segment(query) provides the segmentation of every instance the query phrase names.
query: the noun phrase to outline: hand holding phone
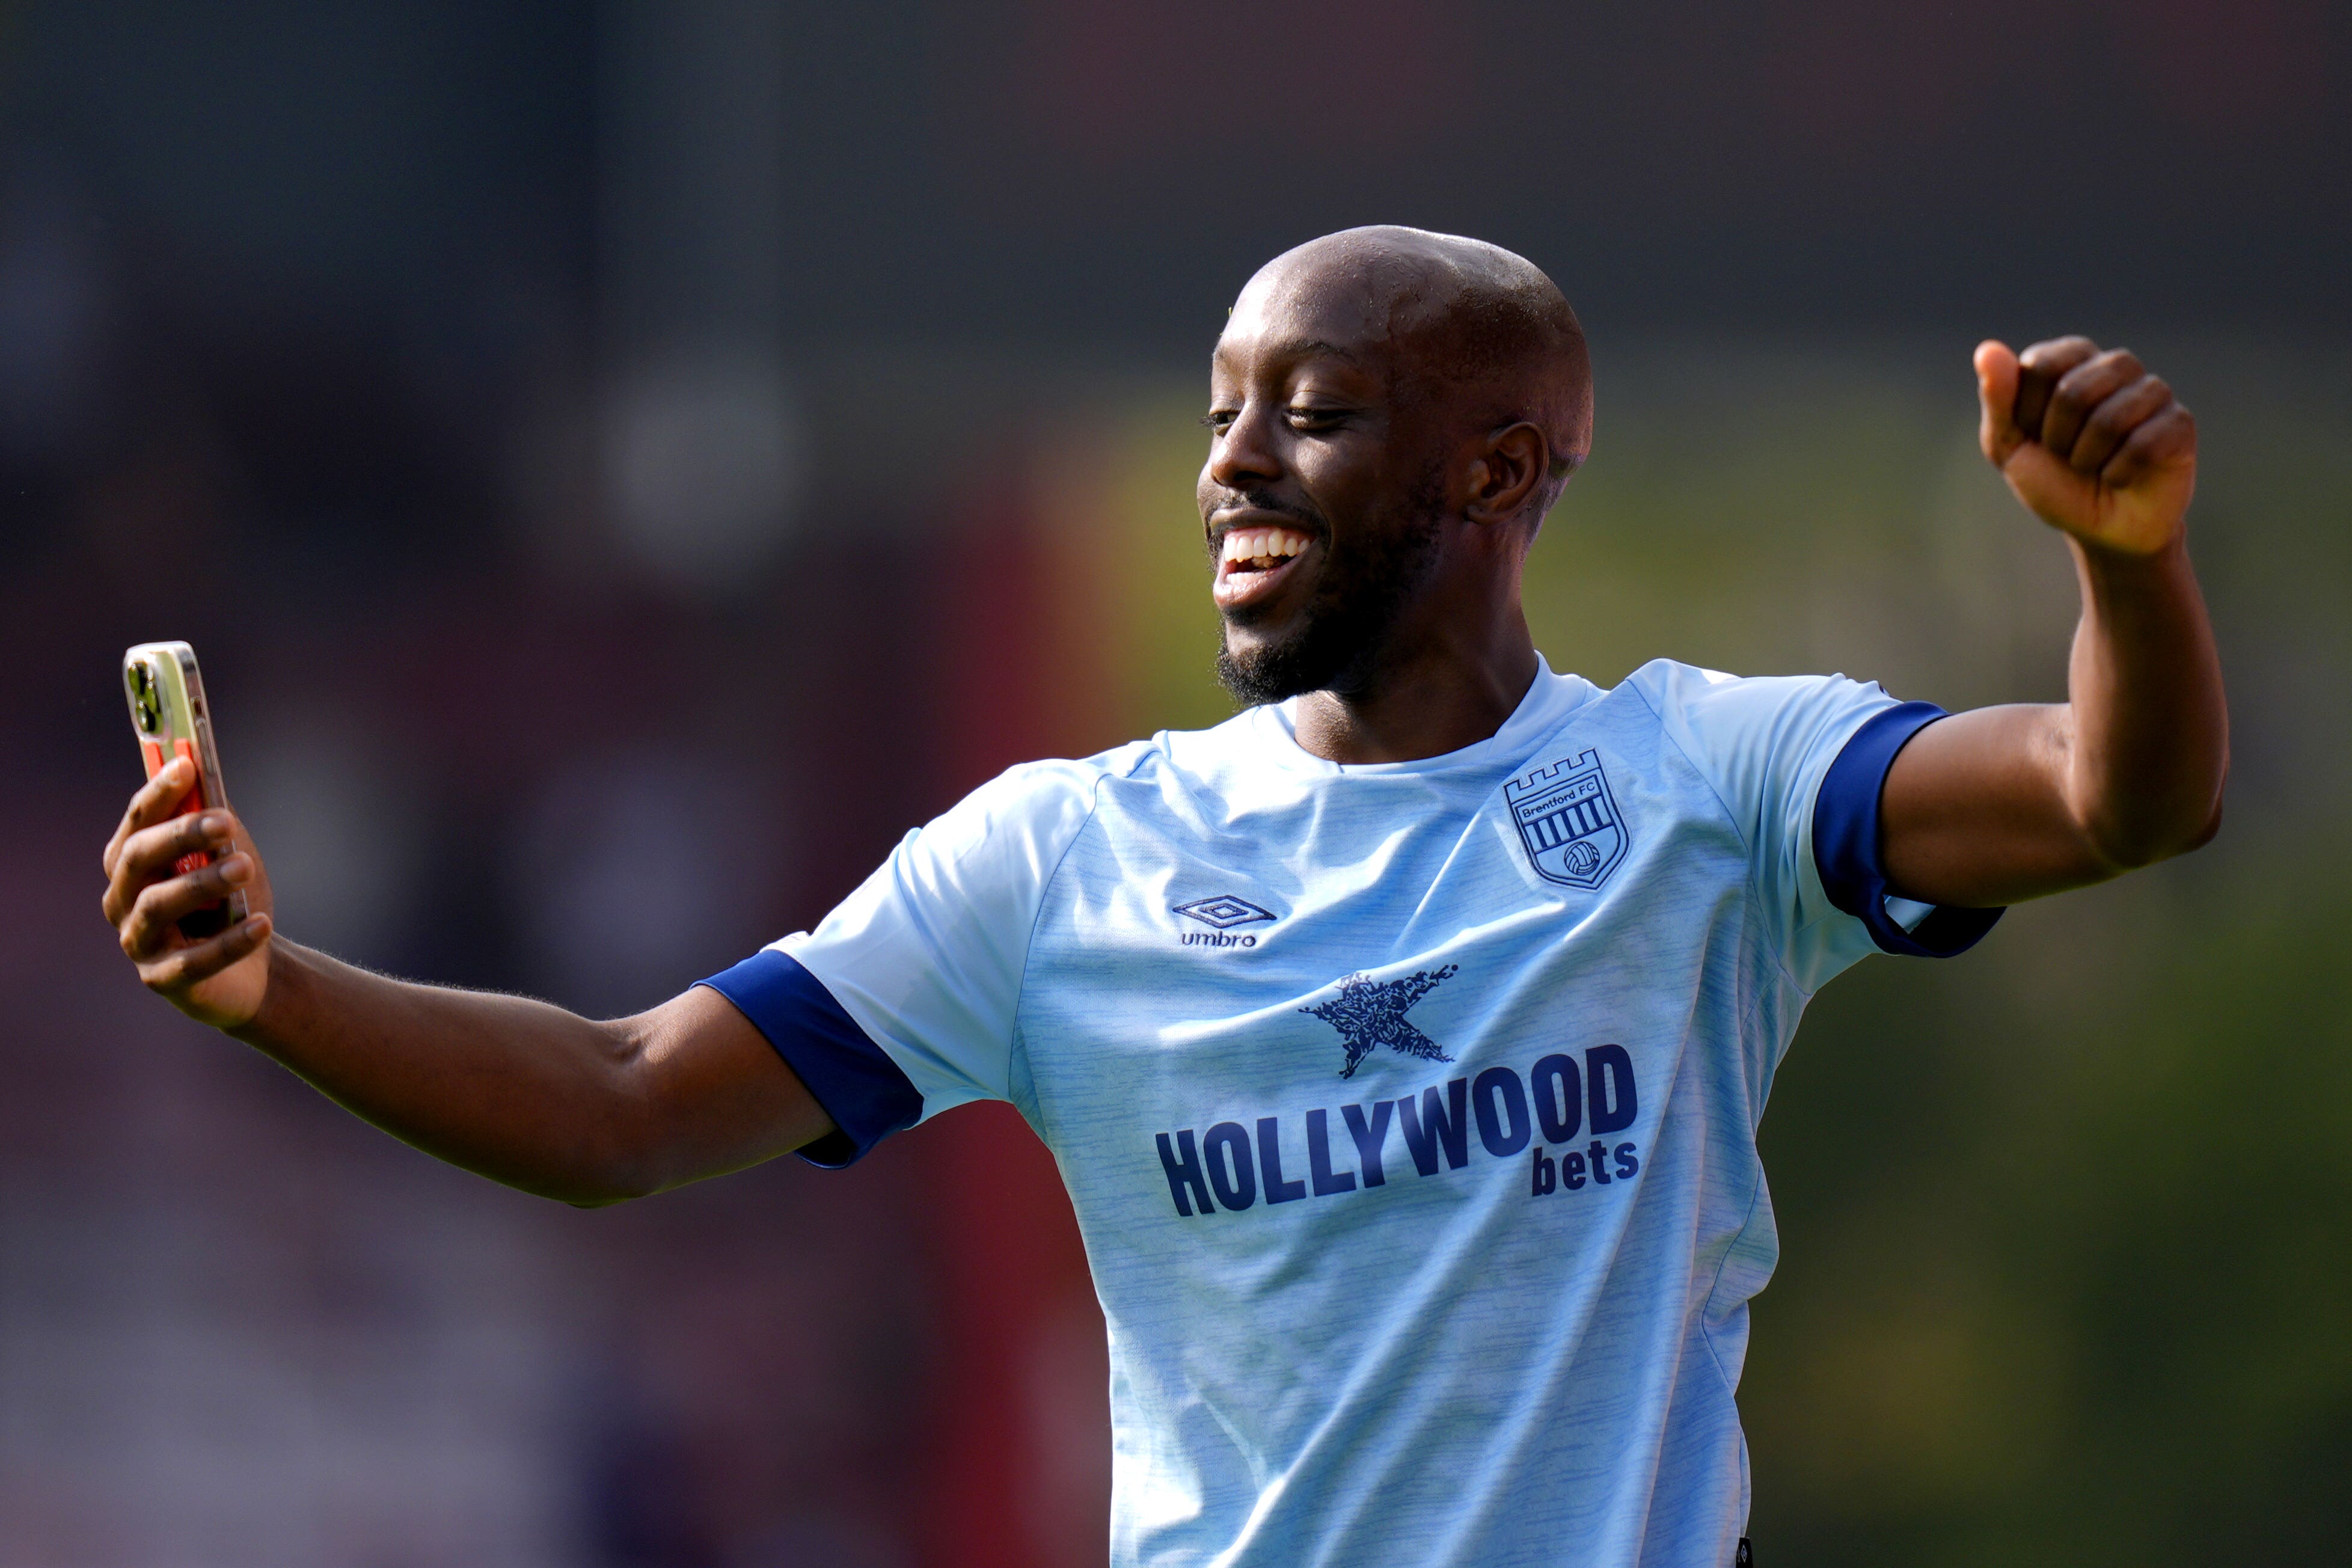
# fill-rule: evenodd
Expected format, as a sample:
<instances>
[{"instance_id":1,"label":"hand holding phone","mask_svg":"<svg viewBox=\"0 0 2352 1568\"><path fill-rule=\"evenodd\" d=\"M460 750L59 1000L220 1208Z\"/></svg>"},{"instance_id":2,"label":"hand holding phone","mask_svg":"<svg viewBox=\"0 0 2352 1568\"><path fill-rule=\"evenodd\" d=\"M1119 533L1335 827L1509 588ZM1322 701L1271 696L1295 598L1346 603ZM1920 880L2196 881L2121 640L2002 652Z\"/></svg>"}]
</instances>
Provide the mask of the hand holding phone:
<instances>
[{"instance_id":1,"label":"hand holding phone","mask_svg":"<svg viewBox=\"0 0 2352 1568\"><path fill-rule=\"evenodd\" d=\"M260 858L226 804L211 721L193 650L184 641L139 645L124 655L124 686L149 780L135 795L105 854L106 914L146 984L202 1021L232 1027L257 1012L267 976L269 896Z\"/></svg>"},{"instance_id":2,"label":"hand holding phone","mask_svg":"<svg viewBox=\"0 0 2352 1568\"><path fill-rule=\"evenodd\" d=\"M180 797L173 815L191 816L210 807L227 808L209 714L194 652L188 643L176 641L139 645L126 651L123 663L126 692L148 779L153 781L174 757L188 763L195 773L195 785ZM182 933L194 941L214 936L247 917L247 896L238 889L220 901L195 909L176 921ZM193 849L174 861L173 869L183 876L212 864L209 850Z\"/></svg>"}]
</instances>

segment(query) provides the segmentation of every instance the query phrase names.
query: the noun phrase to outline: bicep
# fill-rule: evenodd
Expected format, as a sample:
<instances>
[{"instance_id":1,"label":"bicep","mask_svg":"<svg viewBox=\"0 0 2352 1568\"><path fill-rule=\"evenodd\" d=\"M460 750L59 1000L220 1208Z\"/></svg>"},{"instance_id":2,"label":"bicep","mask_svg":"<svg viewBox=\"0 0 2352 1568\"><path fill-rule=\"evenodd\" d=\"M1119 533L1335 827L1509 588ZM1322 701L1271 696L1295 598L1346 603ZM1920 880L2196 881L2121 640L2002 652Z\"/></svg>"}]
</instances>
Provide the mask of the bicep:
<instances>
[{"instance_id":1,"label":"bicep","mask_svg":"<svg viewBox=\"0 0 2352 1568\"><path fill-rule=\"evenodd\" d=\"M2017 705L1971 710L1927 725L1905 744L1886 773L1881 802L1882 853L1891 891L1928 903L1982 908L2004 905L2107 879L2118 870L2101 858L2066 797L2064 783L2073 734L2070 710L2063 705Z\"/></svg>"},{"instance_id":2,"label":"bicep","mask_svg":"<svg viewBox=\"0 0 2352 1568\"><path fill-rule=\"evenodd\" d=\"M698 985L622 1026L633 1035L641 1089L656 1149L649 1186L658 1191L744 1167L801 1148L835 1131L830 1115L763 1034L733 1003L709 986Z\"/></svg>"}]
</instances>

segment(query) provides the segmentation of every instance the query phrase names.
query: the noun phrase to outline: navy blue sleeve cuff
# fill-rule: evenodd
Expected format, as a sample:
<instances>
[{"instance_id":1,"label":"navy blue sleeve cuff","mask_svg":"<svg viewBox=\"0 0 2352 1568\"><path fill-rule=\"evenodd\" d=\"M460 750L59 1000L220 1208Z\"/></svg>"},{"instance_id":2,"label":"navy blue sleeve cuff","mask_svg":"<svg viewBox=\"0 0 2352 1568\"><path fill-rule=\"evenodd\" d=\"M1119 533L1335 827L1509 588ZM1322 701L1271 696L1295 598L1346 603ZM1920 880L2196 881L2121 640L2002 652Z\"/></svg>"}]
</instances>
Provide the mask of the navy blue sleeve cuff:
<instances>
[{"instance_id":1,"label":"navy blue sleeve cuff","mask_svg":"<svg viewBox=\"0 0 2352 1568\"><path fill-rule=\"evenodd\" d=\"M757 1026L831 1117L838 1131L800 1149L801 1157L824 1168L841 1168L856 1162L886 1136L915 1124L924 1109L921 1096L901 1068L875 1044L819 980L790 955L767 949L700 983L723 995Z\"/></svg>"},{"instance_id":2,"label":"navy blue sleeve cuff","mask_svg":"<svg viewBox=\"0 0 2352 1568\"><path fill-rule=\"evenodd\" d=\"M1884 781L1898 752L1919 730L1948 714L1933 703L1916 701L1900 704L1873 716L1848 741L1825 773L1815 801L1812 846L1818 872L1832 906L1863 921L1877 946L1885 952L1944 958L1967 951L1990 930L2005 910L1936 905L1914 929L1906 931L1890 916L1884 902L1889 892L1881 852L1880 805Z\"/></svg>"}]
</instances>

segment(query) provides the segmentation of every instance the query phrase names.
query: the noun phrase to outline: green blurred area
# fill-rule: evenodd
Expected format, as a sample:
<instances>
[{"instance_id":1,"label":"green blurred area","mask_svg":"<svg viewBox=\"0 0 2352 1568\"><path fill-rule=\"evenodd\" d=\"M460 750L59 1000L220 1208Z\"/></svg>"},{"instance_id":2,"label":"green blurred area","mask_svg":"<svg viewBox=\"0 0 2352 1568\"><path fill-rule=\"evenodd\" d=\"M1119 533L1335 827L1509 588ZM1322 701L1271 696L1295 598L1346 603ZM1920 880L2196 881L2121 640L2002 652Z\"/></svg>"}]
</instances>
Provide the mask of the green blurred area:
<instances>
[{"instance_id":1,"label":"green blurred area","mask_svg":"<svg viewBox=\"0 0 2352 1568\"><path fill-rule=\"evenodd\" d=\"M1817 999L1777 1083L1761 1138L1784 1247L1780 1272L1758 1302L1741 1401L1752 1447L1759 1549L1770 1564L2195 1564L2316 1560L2340 1543L2352 1507L2352 953L2339 912L2352 845L2342 805L2352 753L2352 377L2340 361L2279 345L2189 342L2137 344L2200 415L2204 457L2191 535L2231 679L2235 760L2228 826L2208 850L2109 886L2015 910L1976 952L1949 963L1871 959ZM2075 592L2063 543L2019 508L1976 451L1969 343L1896 341L1832 345L1659 343L1601 353L1597 444L1528 560L1528 613L1550 661L1607 683L1659 656L1748 674L1835 669L1951 707L2062 698ZM1134 402L1103 492L1118 586L1101 650L1117 664L1128 732L1214 722L1230 710L1207 673L1214 642L1190 493L1201 457L1196 394L1174 388Z\"/></svg>"}]
</instances>

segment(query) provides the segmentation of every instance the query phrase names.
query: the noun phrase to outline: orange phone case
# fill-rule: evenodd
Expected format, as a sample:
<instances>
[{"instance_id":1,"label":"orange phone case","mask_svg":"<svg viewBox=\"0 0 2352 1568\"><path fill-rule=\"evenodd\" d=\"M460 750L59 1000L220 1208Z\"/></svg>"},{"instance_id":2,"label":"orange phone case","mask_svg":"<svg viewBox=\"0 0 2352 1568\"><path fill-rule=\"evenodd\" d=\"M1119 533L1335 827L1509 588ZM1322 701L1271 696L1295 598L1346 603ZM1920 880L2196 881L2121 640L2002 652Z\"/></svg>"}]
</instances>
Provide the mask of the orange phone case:
<instances>
[{"instance_id":1,"label":"orange phone case","mask_svg":"<svg viewBox=\"0 0 2352 1568\"><path fill-rule=\"evenodd\" d=\"M123 663L126 691L147 777L152 779L174 757L185 757L196 770L196 782L173 814L175 819L226 802L202 680L192 647L183 641L141 644L126 651ZM241 890L221 902L184 918L179 923L184 934L194 939L212 935L244 919L248 910ZM174 873L182 876L209 865L213 857L201 849L180 857L173 863Z\"/></svg>"}]
</instances>

